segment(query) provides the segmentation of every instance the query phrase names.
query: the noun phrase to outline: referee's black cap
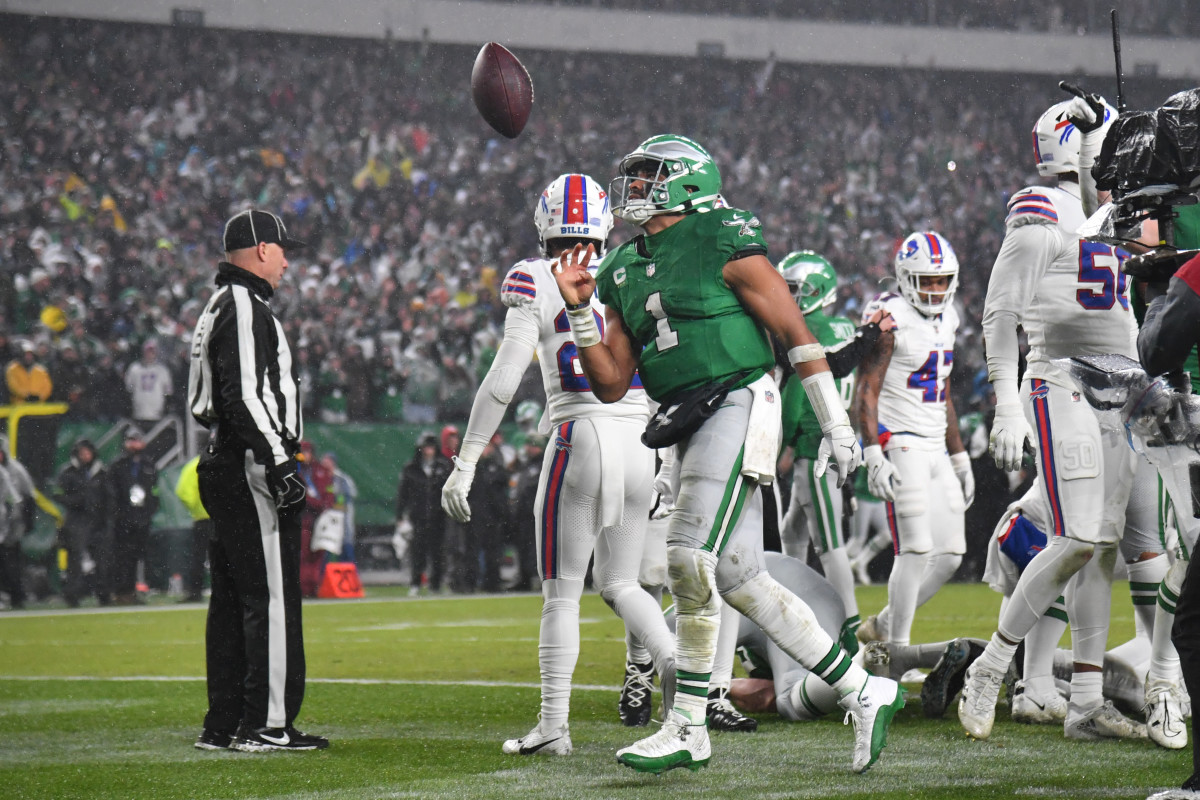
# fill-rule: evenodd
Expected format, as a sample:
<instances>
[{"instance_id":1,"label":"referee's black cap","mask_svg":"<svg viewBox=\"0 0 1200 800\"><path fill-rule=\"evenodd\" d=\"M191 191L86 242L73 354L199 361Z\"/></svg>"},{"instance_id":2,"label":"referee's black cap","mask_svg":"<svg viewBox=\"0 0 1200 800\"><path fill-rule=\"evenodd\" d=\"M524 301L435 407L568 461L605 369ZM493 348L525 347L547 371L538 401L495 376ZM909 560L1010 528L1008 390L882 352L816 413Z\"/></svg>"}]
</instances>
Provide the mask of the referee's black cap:
<instances>
[{"instance_id":1,"label":"referee's black cap","mask_svg":"<svg viewBox=\"0 0 1200 800\"><path fill-rule=\"evenodd\" d=\"M223 239L224 251L228 252L255 247L261 243L276 243L285 250L294 250L306 247L306 243L288 236L286 227L280 217L270 212L256 209L248 209L231 217L225 225Z\"/></svg>"}]
</instances>

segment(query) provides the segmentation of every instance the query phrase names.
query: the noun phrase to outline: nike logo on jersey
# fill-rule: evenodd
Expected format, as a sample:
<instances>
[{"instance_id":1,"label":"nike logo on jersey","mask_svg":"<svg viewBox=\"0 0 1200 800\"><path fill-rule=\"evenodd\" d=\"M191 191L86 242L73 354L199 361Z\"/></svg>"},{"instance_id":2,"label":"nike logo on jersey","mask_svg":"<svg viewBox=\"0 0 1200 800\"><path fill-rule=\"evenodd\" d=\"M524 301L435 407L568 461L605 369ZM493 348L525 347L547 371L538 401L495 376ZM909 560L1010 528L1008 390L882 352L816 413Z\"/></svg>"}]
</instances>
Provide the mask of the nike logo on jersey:
<instances>
[{"instance_id":1,"label":"nike logo on jersey","mask_svg":"<svg viewBox=\"0 0 1200 800\"><path fill-rule=\"evenodd\" d=\"M259 734L260 738L269 743L279 746L287 746L290 742L290 738L288 733L284 731L281 736L277 737L264 733Z\"/></svg>"},{"instance_id":2,"label":"nike logo on jersey","mask_svg":"<svg viewBox=\"0 0 1200 800\"><path fill-rule=\"evenodd\" d=\"M519 749L519 753L522 755L529 755L534 754L549 745L561 739L561 737L555 737L557 738L545 740L535 745L528 745L522 744Z\"/></svg>"}]
</instances>

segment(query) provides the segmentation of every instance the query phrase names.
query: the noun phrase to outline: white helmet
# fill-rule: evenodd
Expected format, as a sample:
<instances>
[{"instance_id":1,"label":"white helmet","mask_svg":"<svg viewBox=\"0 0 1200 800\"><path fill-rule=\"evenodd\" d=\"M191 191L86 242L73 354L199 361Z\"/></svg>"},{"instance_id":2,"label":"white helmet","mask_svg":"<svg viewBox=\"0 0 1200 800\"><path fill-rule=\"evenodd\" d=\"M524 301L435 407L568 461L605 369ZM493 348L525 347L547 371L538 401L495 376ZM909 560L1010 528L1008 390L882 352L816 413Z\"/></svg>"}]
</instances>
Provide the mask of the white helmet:
<instances>
[{"instance_id":1,"label":"white helmet","mask_svg":"<svg viewBox=\"0 0 1200 800\"><path fill-rule=\"evenodd\" d=\"M959 264L953 249L944 237L934 232L919 232L910 234L902 243L895 256L895 269L901 292L907 301L920 312L927 315L935 315L943 312L950 306L957 288ZM920 291L920 280L921 276L948 276L950 280L946 292L937 294ZM922 299L922 293L929 299Z\"/></svg>"},{"instance_id":2,"label":"white helmet","mask_svg":"<svg viewBox=\"0 0 1200 800\"><path fill-rule=\"evenodd\" d=\"M600 256L605 252L607 240L614 223L607 192L591 177L581 174L564 174L555 179L542 193L535 207L534 220L542 250L545 256L548 241L557 238L582 238L594 240L597 244L596 250Z\"/></svg>"},{"instance_id":3,"label":"white helmet","mask_svg":"<svg viewBox=\"0 0 1200 800\"><path fill-rule=\"evenodd\" d=\"M1039 117L1032 131L1034 155L1039 175L1046 177L1067 173L1078 173L1081 135L1067 115L1071 101L1063 101L1052 106ZM1103 124L1106 128L1116 118L1116 111L1103 99L1105 110Z\"/></svg>"}]
</instances>

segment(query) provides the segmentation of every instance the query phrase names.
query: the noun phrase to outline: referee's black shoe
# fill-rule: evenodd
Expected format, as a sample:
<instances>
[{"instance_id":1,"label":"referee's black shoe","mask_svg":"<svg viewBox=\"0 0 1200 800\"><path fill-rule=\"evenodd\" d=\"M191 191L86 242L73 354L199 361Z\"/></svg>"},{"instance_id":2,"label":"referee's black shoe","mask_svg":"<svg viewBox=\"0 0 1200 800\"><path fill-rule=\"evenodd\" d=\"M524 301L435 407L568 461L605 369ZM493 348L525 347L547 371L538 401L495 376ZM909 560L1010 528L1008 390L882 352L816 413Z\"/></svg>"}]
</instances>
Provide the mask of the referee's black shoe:
<instances>
[{"instance_id":1,"label":"referee's black shoe","mask_svg":"<svg viewBox=\"0 0 1200 800\"><path fill-rule=\"evenodd\" d=\"M292 727L280 728L263 727L255 728L242 724L234 737L230 748L244 752L261 752L279 750L313 750L329 748L329 740L324 737L304 733Z\"/></svg>"},{"instance_id":2,"label":"referee's black shoe","mask_svg":"<svg viewBox=\"0 0 1200 800\"><path fill-rule=\"evenodd\" d=\"M234 738L232 734L205 728L194 744L194 748L202 750L220 750L229 749Z\"/></svg>"}]
</instances>

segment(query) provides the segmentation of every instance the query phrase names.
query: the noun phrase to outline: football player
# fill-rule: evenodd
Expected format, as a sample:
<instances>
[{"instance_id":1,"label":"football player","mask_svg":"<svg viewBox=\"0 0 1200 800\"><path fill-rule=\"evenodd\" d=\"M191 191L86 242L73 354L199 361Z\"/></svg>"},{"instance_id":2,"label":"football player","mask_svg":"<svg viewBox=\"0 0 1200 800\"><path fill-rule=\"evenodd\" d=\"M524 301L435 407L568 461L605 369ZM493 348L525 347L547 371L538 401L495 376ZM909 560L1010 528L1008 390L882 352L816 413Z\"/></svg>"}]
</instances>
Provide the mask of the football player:
<instances>
[{"instance_id":1,"label":"football player","mask_svg":"<svg viewBox=\"0 0 1200 800\"><path fill-rule=\"evenodd\" d=\"M720 597L762 628L781 649L833 687L855 725L854 770L863 772L879 757L892 716L903 706L903 692L895 682L870 676L819 625L808 605L774 581L762 565L762 503L756 486L774 481L781 425L778 390L770 376L775 363L768 330L789 349L789 359L809 393L824 435L819 462L833 459L842 481L859 465L861 454L819 344L809 331L781 276L769 261L759 220L745 210L713 207L721 188L718 168L704 148L683 136L663 135L650 138L623 159L610 189L615 215L642 228L642 233L607 255L597 275L587 269L592 253L579 246L561 258L556 276L591 390L603 401L618 402L628 394L637 374L661 408L643 438L655 447L677 443L680 481L667 538L668 577L677 615L675 702L659 732L617 752L620 762L640 771L657 773L677 767L700 768L712 753L705 723L707 694L717 637ZM595 293L606 306L604 337L588 307Z\"/></svg>"},{"instance_id":2,"label":"football player","mask_svg":"<svg viewBox=\"0 0 1200 800\"><path fill-rule=\"evenodd\" d=\"M501 298L508 308L503 341L477 393L453 471L442 490L442 506L452 518L465 523L472 516L468 498L476 463L499 423L536 351L547 399L542 432L552 435L542 461L542 475L535 504L538 570L543 598L539 643L539 662L542 687L540 721L526 736L504 742L504 753L565 755L573 752L568 723L571 677L579 654L579 604L590 559L595 556L593 579L603 598L649 650L660 678L669 681L674 673L674 640L663 621L660 605L637 583L653 477L653 453L638 440L649 414L645 393L637 381L619 402L600 403L582 370L564 304L550 271L555 258L581 242L602 251L613 224L608 194L590 176L566 173L551 183L538 199L533 214L544 256L518 262L502 281ZM602 308L597 304L582 308L599 320Z\"/></svg>"},{"instance_id":3,"label":"football player","mask_svg":"<svg viewBox=\"0 0 1200 800\"><path fill-rule=\"evenodd\" d=\"M983 654L971 665L959 705L959 718L968 734L980 739L990 736L1000 684L1018 645L1076 575L1069 603L1075 665L1064 731L1069 738L1137 737L1143 733L1102 697L1102 667L1109 622L1112 573L1136 456L1120 436L1102 433L1096 414L1081 398L1072 377L1053 364L1053 359L1080 355L1118 353L1136 358L1136 327L1129 309L1125 276L1119 267L1126 254L1107 245L1083 240L1075 233L1085 220L1078 182L1080 136L1067 114L1068 103L1057 103L1040 116L1033 130L1034 153L1040 175L1057 178L1057 185L1024 188L1009 199L1005 236L989 281L983 321L989 376L997 399L990 445L998 467L1017 470L1027 442L1034 444L1050 543L1025 568ZM1029 342L1028 367L1018 384L1018 326L1023 327Z\"/></svg>"},{"instance_id":4,"label":"football player","mask_svg":"<svg viewBox=\"0 0 1200 800\"><path fill-rule=\"evenodd\" d=\"M859 647L854 635L860 623L853 578L843 532L842 492L837 488L837 475L827 471L821 478L813 475L822 433L803 386L798 381L788 380L783 388L783 455L780 461L780 475L794 469L792 496L780 531L784 554L806 561L808 541L812 542L820 558L824 575L837 591L847 615L838 636L844 648L853 654ZM825 349L843 407L848 410L853 396L854 371L863 355L874 347L882 330L891 330L892 320L879 311L860 329L847 318L830 316L825 312L837 298L837 276L831 263L812 250L790 252L777 266L803 315L809 329Z\"/></svg>"},{"instance_id":5,"label":"football player","mask_svg":"<svg viewBox=\"0 0 1200 800\"><path fill-rule=\"evenodd\" d=\"M895 318L895 330L884 335L860 367L855 399L871 493L887 501L888 520L896 553L888 584L888 606L863 624L858 631L860 641L883 640L899 645L909 644L914 613L955 573L965 552L964 512L973 500L974 482L970 461L962 443L949 387L959 315L952 304L958 282L959 262L949 242L937 232L916 232L905 238L895 256L895 268L901 294L885 293L868 304L865 314L882 307Z\"/></svg>"}]
</instances>

